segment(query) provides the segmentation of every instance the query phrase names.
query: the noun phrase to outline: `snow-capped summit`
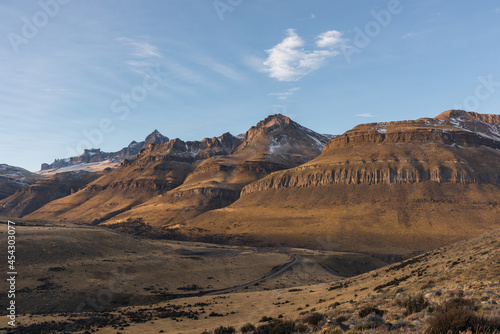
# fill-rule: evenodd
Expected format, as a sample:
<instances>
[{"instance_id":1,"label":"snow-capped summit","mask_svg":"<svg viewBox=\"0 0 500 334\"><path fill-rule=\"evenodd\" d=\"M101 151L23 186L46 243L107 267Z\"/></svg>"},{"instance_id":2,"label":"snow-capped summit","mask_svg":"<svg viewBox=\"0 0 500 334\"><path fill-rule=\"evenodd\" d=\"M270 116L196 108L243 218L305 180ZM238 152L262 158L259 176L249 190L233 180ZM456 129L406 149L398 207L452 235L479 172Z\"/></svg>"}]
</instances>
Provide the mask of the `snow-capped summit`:
<instances>
[{"instance_id":1,"label":"snow-capped summit","mask_svg":"<svg viewBox=\"0 0 500 334\"><path fill-rule=\"evenodd\" d=\"M484 137L498 141L500 141L500 115L492 114L481 114L473 112L469 112L462 110L447 110L434 118L447 121L455 127L472 132Z\"/></svg>"}]
</instances>

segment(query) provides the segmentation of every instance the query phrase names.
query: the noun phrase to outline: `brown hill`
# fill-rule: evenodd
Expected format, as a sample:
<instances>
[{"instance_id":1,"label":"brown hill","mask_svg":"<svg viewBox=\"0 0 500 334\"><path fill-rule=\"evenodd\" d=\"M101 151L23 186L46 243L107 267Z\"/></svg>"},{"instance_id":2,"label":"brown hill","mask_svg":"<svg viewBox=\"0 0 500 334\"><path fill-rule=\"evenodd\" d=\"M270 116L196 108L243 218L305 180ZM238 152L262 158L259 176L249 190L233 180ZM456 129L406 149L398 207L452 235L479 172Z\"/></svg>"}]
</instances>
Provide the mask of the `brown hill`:
<instances>
[{"instance_id":1,"label":"brown hill","mask_svg":"<svg viewBox=\"0 0 500 334\"><path fill-rule=\"evenodd\" d=\"M199 162L195 164L183 183L178 188L153 198L145 203L115 217L106 223L114 224L132 220L143 221L150 225L175 228L177 224L182 223L207 211L227 206L238 199L243 186L255 181L275 171L295 167L319 155L322 148L330 137L318 134L294 122L287 117L280 115L273 115L260 122L246 133L240 145L235 148L232 153L226 156L215 156Z\"/></svg>"},{"instance_id":2,"label":"brown hill","mask_svg":"<svg viewBox=\"0 0 500 334\"><path fill-rule=\"evenodd\" d=\"M326 237L330 239L334 249L341 250L399 254L409 254L416 251L423 251L500 226L500 140L459 127L454 120L421 119L416 121L410 121L360 125L328 142L320 156L298 167L276 172L244 187L239 200L225 208L208 212L176 228L193 238L209 235L238 240L245 238L265 244L322 248Z\"/></svg>"},{"instance_id":3,"label":"brown hill","mask_svg":"<svg viewBox=\"0 0 500 334\"><path fill-rule=\"evenodd\" d=\"M20 189L13 195L0 201L0 216L15 218L24 216L38 209L48 203L55 200L69 195L83 188L89 183L102 176L102 173L94 173L80 171L76 172L68 172L56 174L50 177L42 179L29 186Z\"/></svg>"},{"instance_id":4,"label":"brown hill","mask_svg":"<svg viewBox=\"0 0 500 334\"><path fill-rule=\"evenodd\" d=\"M178 139L171 140L163 145L151 145L129 160L125 160L120 167L99 178L80 191L59 200L52 202L29 215L30 218L54 220L68 220L98 223L127 210L134 206L143 202L154 196L177 187L183 182L192 165L196 160L210 156L224 153L225 147L222 143L226 141L214 138L206 139L201 142L184 142Z\"/></svg>"},{"instance_id":5,"label":"brown hill","mask_svg":"<svg viewBox=\"0 0 500 334\"><path fill-rule=\"evenodd\" d=\"M274 171L297 166L319 155L323 146L330 137L318 134L281 115L273 115L251 128L242 139L227 133L217 138L205 139L199 142L185 142L178 139L172 140L162 145L152 145L130 160L125 160L121 167L90 184L83 190L65 198L51 203L29 215L28 218L55 220L71 220L98 223L119 223L132 220L143 221L151 225L160 226L181 223L206 211L226 206L238 199L242 187Z\"/></svg>"}]
</instances>

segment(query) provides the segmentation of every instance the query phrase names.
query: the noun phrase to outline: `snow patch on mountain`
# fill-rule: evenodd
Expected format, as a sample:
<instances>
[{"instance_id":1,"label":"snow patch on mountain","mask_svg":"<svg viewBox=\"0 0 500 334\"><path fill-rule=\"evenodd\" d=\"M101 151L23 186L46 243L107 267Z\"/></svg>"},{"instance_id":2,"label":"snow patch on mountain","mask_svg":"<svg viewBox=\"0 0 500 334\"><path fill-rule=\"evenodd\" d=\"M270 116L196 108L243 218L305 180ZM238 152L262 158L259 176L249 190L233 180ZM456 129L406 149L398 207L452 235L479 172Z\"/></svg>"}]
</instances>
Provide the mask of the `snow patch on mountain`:
<instances>
[{"instance_id":1,"label":"snow patch on mountain","mask_svg":"<svg viewBox=\"0 0 500 334\"><path fill-rule=\"evenodd\" d=\"M108 160L97 162L88 163L84 163L73 165L52 169L39 171L39 172L35 173L42 176L48 177L55 174L67 172L83 171L88 172L97 172L109 167L110 168L114 168L119 167L122 161L114 160Z\"/></svg>"}]
</instances>

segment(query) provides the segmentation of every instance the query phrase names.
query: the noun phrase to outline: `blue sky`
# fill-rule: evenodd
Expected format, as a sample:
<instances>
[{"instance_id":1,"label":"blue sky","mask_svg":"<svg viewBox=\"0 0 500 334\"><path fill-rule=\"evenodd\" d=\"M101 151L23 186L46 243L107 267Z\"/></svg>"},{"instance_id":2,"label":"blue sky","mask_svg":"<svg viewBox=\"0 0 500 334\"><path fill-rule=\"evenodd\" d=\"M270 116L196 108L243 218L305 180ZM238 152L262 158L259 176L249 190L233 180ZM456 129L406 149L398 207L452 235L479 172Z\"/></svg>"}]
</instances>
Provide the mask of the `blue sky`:
<instances>
[{"instance_id":1,"label":"blue sky","mask_svg":"<svg viewBox=\"0 0 500 334\"><path fill-rule=\"evenodd\" d=\"M279 112L318 132L340 134L360 123L411 119L434 116L445 110L459 107L484 113L498 113L500 109L500 2L489 0L474 1L402 0L377 1L321 0L163 0L137 1L115 0L43 0L39 1L0 1L0 128L2 135L0 146L0 162L23 167L33 171L39 170L40 164L79 153L90 146L115 152L135 140L139 141L156 128L167 137L194 140L220 135L225 132L242 133L267 115Z\"/></svg>"}]
</instances>

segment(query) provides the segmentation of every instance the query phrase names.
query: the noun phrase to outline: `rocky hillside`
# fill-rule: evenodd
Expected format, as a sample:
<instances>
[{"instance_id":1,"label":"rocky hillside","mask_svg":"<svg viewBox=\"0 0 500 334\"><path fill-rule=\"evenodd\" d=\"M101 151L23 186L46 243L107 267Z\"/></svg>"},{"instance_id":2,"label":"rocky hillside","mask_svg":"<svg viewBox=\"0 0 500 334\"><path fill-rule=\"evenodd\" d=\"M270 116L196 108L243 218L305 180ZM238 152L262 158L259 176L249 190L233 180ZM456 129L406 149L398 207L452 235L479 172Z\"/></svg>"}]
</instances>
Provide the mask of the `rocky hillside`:
<instances>
[{"instance_id":1,"label":"rocky hillside","mask_svg":"<svg viewBox=\"0 0 500 334\"><path fill-rule=\"evenodd\" d=\"M209 210L226 206L238 199L242 187L275 171L297 166L319 155L324 145L331 137L325 136L303 127L283 115L273 115L258 123L243 136L236 137L226 133L220 137L206 138L201 141L185 142L179 139L172 140L160 145L151 145L132 158L124 160L121 167L100 178L81 191L60 200L51 203L29 215L30 218L57 220L77 220L89 222L113 224L134 221L144 222L149 225L162 226L178 224Z\"/></svg>"},{"instance_id":2,"label":"rocky hillside","mask_svg":"<svg viewBox=\"0 0 500 334\"><path fill-rule=\"evenodd\" d=\"M168 228L183 224L188 220L208 211L227 206L239 198L241 190L244 186L261 178L273 172L297 166L319 155L323 147L330 137L316 133L281 115L274 115L267 118L248 130L238 145L227 156L215 156L209 159L201 160L193 165L182 185L173 190L153 198L142 204L109 220L108 224L121 223L125 221L139 221L162 228Z\"/></svg>"},{"instance_id":3,"label":"rocky hillside","mask_svg":"<svg viewBox=\"0 0 500 334\"><path fill-rule=\"evenodd\" d=\"M145 140L141 142L132 141L128 146L116 152L103 152L99 149L85 149L83 154L78 156L62 159L56 159L52 164L44 163L40 166L42 171L57 169L65 167L83 164L100 162L108 160L121 162L125 159L129 159L138 153L142 149L147 147L151 144L162 144L169 141L169 138L162 135L158 130L154 130L151 134L147 136Z\"/></svg>"},{"instance_id":4,"label":"rocky hillside","mask_svg":"<svg viewBox=\"0 0 500 334\"><path fill-rule=\"evenodd\" d=\"M0 164L0 200L1 200L13 194L18 190L31 184L42 178L42 177L25 169L18 167L12 166L5 164Z\"/></svg>"},{"instance_id":5,"label":"rocky hillside","mask_svg":"<svg viewBox=\"0 0 500 334\"><path fill-rule=\"evenodd\" d=\"M106 172L94 173L82 171L70 172L59 173L47 178L41 179L31 185L22 188L18 190L12 195L0 201L0 216L15 218L24 216L38 209L44 205L50 202L69 195L83 188L89 183L102 176Z\"/></svg>"},{"instance_id":6,"label":"rocky hillside","mask_svg":"<svg viewBox=\"0 0 500 334\"><path fill-rule=\"evenodd\" d=\"M174 327L177 332L200 333L204 328L206 333L214 333L221 325L235 328L238 334L243 327L254 328L259 332L272 328L294 328L298 332L339 333L488 333L497 334L500 330L500 315L498 306L500 302L500 229L462 242L446 246L398 263L326 285L312 285L290 289L273 290L265 293L238 293L225 295L223 306L218 306L215 299L204 297L178 301L179 306L182 302L214 304L213 309L222 314L235 310L239 315L222 317L217 325L208 321L182 323ZM257 304L258 308L234 308L241 303L248 305ZM141 325L136 325L130 329L140 331ZM197 332L190 330L194 326L199 326ZM157 327L167 324L158 322Z\"/></svg>"},{"instance_id":7,"label":"rocky hillside","mask_svg":"<svg viewBox=\"0 0 500 334\"><path fill-rule=\"evenodd\" d=\"M193 163L208 156L223 155L228 141L235 140L232 136L228 139L228 135L224 135L219 138L205 139L200 142L187 142L177 139L171 140L163 144L151 144L130 159L125 159L119 168L113 170L102 177L89 184L84 189L64 198L50 203L28 216L32 218L54 220L72 220L98 223L127 210L155 196L175 188L182 184Z\"/></svg>"},{"instance_id":8,"label":"rocky hillside","mask_svg":"<svg viewBox=\"0 0 500 334\"><path fill-rule=\"evenodd\" d=\"M225 208L208 212L187 222L183 232L193 237L209 234L231 240L248 239L268 245L297 245L321 249L323 240L328 237L338 250L401 254L423 251L500 226L500 142L491 136L457 126L456 119L445 120L425 118L414 121L363 124L329 141L320 156L298 167L275 172L244 187L239 200ZM497 124L481 122L477 116L472 122L478 127L496 129ZM480 119L495 121L495 116L486 115Z\"/></svg>"},{"instance_id":9,"label":"rocky hillside","mask_svg":"<svg viewBox=\"0 0 500 334\"><path fill-rule=\"evenodd\" d=\"M333 139L325 146L322 156L298 168L278 173L250 185L244 189L243 194L255 191L291 187L304 187L337 184L369 184L416 183L430 181L442 183L481 183L500 184L500 166L499 155L494 153L500 149L500 138L496 140L477 132L473 132L457 127L453 123L430 119L421 119L416 121L410 121L360 125L340 136ZM487 165L482 163L484 158L488 159L490 155L493 160ZM368 155L369 148L377 148L374 152Z\"/></svg>"},{"instance_id":10,"label":"rocky hillside","mask_svg":"<svg viewBox=\"0 0 500 334\"><path fill-rule=\"evenodd\" d=\"M495 140L500 140L500 115L488 114L480 114L473 112L466 112L462 110L449 110L435 117L437 119L448 121L456 127L479 134L484 137L491 138Z\"/></svg>"}]
</instances>

